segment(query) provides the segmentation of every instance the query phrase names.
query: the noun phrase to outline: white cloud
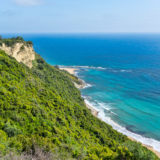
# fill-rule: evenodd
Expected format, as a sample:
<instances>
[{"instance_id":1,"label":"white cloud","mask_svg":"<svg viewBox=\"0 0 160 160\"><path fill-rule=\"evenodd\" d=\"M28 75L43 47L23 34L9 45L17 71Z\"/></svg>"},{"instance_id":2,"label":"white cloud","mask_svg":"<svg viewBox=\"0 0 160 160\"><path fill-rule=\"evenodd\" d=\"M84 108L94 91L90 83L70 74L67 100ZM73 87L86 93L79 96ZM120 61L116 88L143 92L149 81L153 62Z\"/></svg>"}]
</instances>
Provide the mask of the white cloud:
<instances>
[{"instance_id":1,"label":"white cloud","mask_svg":"<svg viewBox=\"0 0 160 160\"><path fill-rule=\"evenodd\" d=\"M38 5L41 3L41 0L14 0L15 3L19 5L29 6L33 6Z\"/></svg>"}]
</instances>

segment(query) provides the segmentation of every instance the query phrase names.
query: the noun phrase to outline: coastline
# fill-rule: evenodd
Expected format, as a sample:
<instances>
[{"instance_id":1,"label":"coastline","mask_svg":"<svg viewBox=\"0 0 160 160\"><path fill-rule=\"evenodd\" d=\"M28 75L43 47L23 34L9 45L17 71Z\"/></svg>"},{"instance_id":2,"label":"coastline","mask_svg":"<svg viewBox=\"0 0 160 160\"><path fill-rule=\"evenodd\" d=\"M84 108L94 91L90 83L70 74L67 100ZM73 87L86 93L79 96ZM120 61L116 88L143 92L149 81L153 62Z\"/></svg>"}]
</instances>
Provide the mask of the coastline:
<instances>
[{"instance_id":1,"label":"coastline","mask_svg":"<svg viewBox=\"0 0 160 160\"><path fill-rule=\"evenodd\" d=\"M92 115L98 118L99 111L94 108L89 104L85 101L85 104L87 108L91 111Z\"/></svg>"},{"instance_id":2,"label":"coastline","mask_svg":"<svg viewBox=\"0 0 160 160\"><path fill-rule=\"evenodd\" d=\"M130 140L140 143L141 143L142 146L146 147L146 148L154 153L160 158L160 152L156 151L153 147L142 143L137 140L136 139L129 136L127 136ZM85 100L86 107L91 111L92 115L99 119L103 121L98 115L99 115L99 111L95 109L92 105L88 104Z\"/></svg>"},{"instance_id":3,"label":"coastline","mask_svg":"<svg viewBox=\"0 0 160 160\"><path fill-rule=\"evenodd\" d=\"M78 69L73 68L69 68L61 67L58 69L63 70L64 70L68 72L73 75L75 75L75 71Z\"/></svg>"},{"instance_id":4,"label":"coastline","mask_svg":"<svg viewBox=\"0 0 160 160\"><path fill-rule=\"evenodd\" d=\"M138 141L136 139L129 136L127 136L130 140L135 141L139 143L141 143L141 145L145 147L156 154L160 159L160 152L156 151L152 146L146 145ZM98 115L99 115L99 111L95 109L92 105L88 104L85 100L85 104L87 108L91 111L92 115L99 119L103 121ZM59 69L64 70L73 75L76 75L77 77L76 72L78 69L74 68L71 68L63 67ZM82 85L79 85L75 83L74 82L75 87L79 89L83 89L86 88L86 84L83 80L79 79L82 83L80 84Z\"/></svg>"},{"instance_id":5,"label":"coastline","mask_svg":"<svg viewBox=\"0 0 160 160\"><path fill-rule=\"evenodd\" d=\"M153 147L142 143L137 140L136 139L129 136L127 136L130 140L140 143L141 143L142 146L146 147L146 148L154 153L160 158L160 152L156 151ZM92 105L89 105L85 100L86 107L91 111L92 115L99 119L103 121L98 115L99 115L99 111L95 109Z\"/></svg>"},{"instance_id":6,"label":"coastline","mask_svg":"<svg viewBox=\"0 0 160 160\"><path fill-rule=\"evenodd\" d=\"M78 69L66 67L61 67L58 69L66 71L72 75L76 76L76 72ZM74 82L73 82L76 88L81 89L85 88L86 87L86 83L81 79L79 79L80 83L81 84L78 84Z\"/></svg>"}]
</instances>

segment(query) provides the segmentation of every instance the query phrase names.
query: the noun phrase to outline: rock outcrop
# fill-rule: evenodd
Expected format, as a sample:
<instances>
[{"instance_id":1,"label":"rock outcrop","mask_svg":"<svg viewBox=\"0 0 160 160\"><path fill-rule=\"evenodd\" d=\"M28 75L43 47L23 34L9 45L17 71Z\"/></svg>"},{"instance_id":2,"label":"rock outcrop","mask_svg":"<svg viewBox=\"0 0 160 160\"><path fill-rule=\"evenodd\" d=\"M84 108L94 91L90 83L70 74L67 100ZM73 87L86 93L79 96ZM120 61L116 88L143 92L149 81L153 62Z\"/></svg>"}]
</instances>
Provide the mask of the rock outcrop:
<instances>
[{"instance_id":1,"label":"rock outcrop","mask_svg":"<svg viewBox=\"0 0 160 160\"><path fill-rule=\"evenodd\" d=\"M23 43L16 43L12 46L8 46L4 43L3 42L1 46L0 44L0 49L3 50L9 55L15 58L18 62L22 62L23 63L30 68L32 68L32 62L35 58L35 53L32 45L26 45L26 44L22 42Z\"/></svg>"}]
</instances>

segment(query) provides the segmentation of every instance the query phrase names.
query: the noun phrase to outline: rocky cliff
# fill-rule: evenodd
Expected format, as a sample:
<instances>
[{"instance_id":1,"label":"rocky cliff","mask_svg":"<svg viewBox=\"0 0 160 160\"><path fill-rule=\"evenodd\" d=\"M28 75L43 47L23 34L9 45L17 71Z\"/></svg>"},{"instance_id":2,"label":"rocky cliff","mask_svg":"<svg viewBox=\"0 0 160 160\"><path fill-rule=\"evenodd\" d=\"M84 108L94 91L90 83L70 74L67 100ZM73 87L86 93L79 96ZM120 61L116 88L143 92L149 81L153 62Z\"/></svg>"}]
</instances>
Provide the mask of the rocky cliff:
<instances>
[{"instance_id":1,"label":"rocky cliff","mask_svg":"<svg viewBox=\"0 0 160 160\"><path fill-rule=\"evenodd\" d=\"M29 45L28 43L28 45L22 42L17 43L13 44L15 45L9 46L4 43L3 42L0 46L0 49L3 50L9 55L13 57L19 62L21 62L28 66L30 68L32 68L32 62L35 58L35 53L32 45L31 44Z\"/></svg>"}]
</instances>

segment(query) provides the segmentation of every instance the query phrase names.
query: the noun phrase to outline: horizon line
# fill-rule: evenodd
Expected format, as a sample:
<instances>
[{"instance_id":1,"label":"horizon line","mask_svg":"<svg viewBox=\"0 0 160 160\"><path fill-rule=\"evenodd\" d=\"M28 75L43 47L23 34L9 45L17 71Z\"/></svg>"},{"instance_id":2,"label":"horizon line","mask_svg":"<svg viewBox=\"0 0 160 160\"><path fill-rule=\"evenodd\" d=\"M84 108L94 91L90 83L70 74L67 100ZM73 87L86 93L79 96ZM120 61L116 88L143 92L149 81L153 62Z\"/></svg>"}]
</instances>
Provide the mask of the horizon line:
<instances>
[{"instance_id":1,"label":"horizon line","mask_svg":"<svg viewBox=\"0 0 160 160\"><path fill-rule=\"evenodd\" d=\"M12 34L13 36L13 34L17 35L18 33L18 35L23 34L21 35L26 34L32 34L39 35L37 34L41 35L39 34L44 35L52 34L57 35L78 35L76 34L83 35L100 35L105 34L103 35L108 34L160 34L160 32L3 32L5 33L0 33L0 35L7 35Z\"/></svg>"}]
</instances>

